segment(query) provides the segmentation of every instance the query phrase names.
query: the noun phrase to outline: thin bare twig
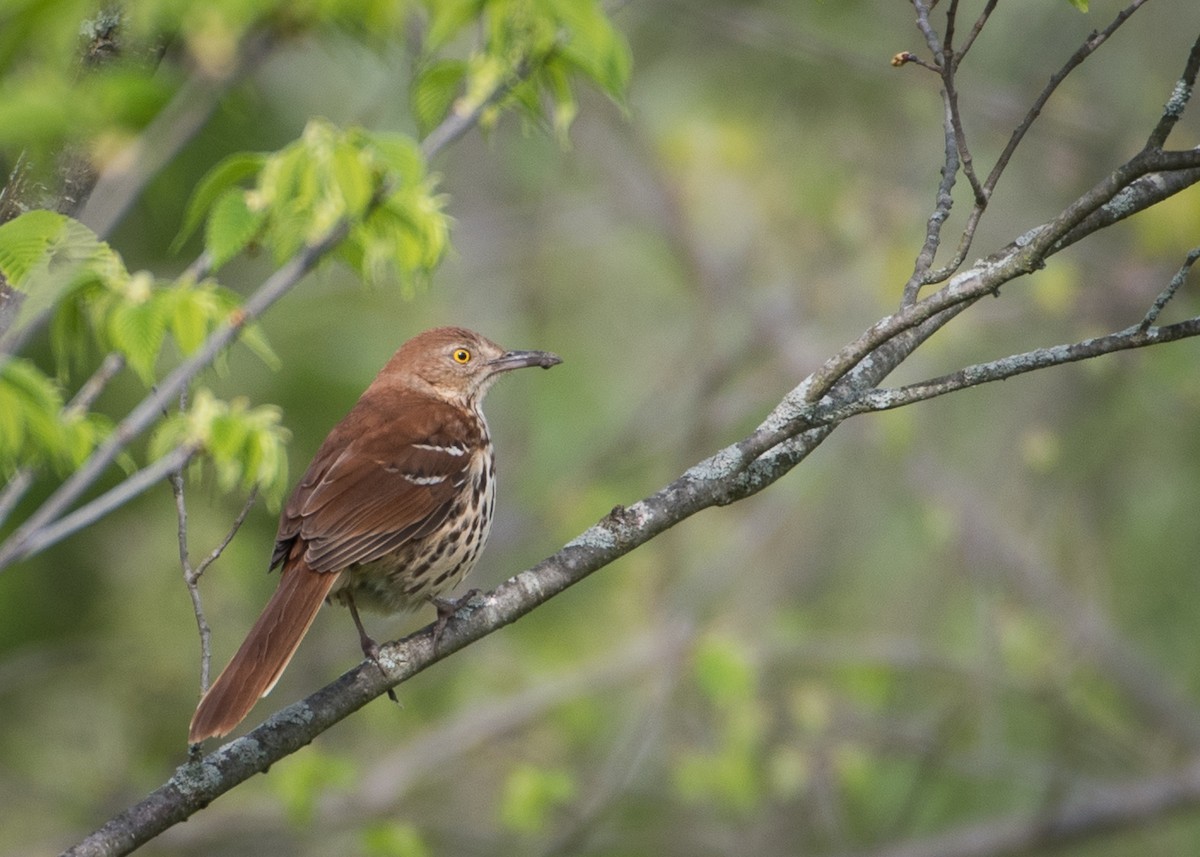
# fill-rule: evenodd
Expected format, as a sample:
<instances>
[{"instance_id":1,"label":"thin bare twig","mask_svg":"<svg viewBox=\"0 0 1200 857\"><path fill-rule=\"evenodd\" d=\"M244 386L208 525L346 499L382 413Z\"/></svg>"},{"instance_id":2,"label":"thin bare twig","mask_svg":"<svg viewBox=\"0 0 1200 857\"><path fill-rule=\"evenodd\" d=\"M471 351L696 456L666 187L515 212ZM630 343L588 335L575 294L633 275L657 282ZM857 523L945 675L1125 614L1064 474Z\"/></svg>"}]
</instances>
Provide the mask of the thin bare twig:
<instances>
[{"instance_id":1,"label":"thin bare twig","mask_svg":"<svg viewBox=\"0 0 1200 857\"><path fill-rule=\"evenodd\" d=\"M860 384L858 392L843 396L816 396L815 373L795 388L752 434L735 444L739 461L748 462L815 429L829 428L852 416L868 412L894 409L984 383L1011 378L1028 372L1121 351L1190 338L1200 333L1200 316L1173 325L1154 327L1142 323L1114 333L1070 344L1032 350L986 363L971 365L950 374L892 389L867 389ZM1167 290L1173 295L1194 262L1193 254L1200 253L1200 248L1191 253ZM930 317L936 330L948 319ZM947 308L944 312L960 312L965 303ZM1164 305L1171 298L1160 295L1154 303ZM908 330L918 332L919 326L913 325ZM916 347L911 342L904 347Z\"/></svg>"},{"instance_id":2,"label":"thin bare twig","mask_svg":"<svg viewBox=\"0 0 1200 857\"><path fill-rule=\"evenodd\" d=\"M1053 220L1029 231L1008 247L955 276L940 290L882 319L830 358L787 397L784 406L791 407L798 401L818 401L863 360L873 355L890 340L920 329L922 341L952 318L947 312L953 310L957 313L983 296L996 293L1003 284L1042 268L1049 257L1065 246L1064 239L1091 215L1115 199L1141 178L1164 169L1182 170L1200 167L1200 150L1169 152L1143 150L1116 169L1071 204ZM1115 219L1122 219L1133 212L1113 211ZM904 345L899 350L909 354L914 346Z\"/></svg>"},{"instance_id":3,"label":"thin bare twig","mask_svg":"<svg viewBox=\"0 0 1200 857\"><path fill-rule=\"evenodd\" d=\"M895 388L878 388L865 391L844 403L826 399L804 409L791 421L760 435L756 432L737 444L741 457L752 458L808 431L837 424L851 417L866 413L896 409L990 382L1005 380L1030 372L1126 350L1162 344L1200 335L1200 316L1174 324L1144 329L1139 325L1106 335L1068 344L1036 349L988 362L968 366L949 374Z\"/></svg>"},{"instance_id":4,"label":"thin bare twig","mask_svg":"<svg viewBox=\"0 0 1200 857\"><path fill-rule=\"evenodd\" d=\"M207 621L198 585L200 579L209 566L218 559L231 542L245 521L257 498L257 486L250 491L246 501L224 537L199 564L193 567L190 561L188 542L188 520L185 496L183 472L181 468L168 476L176 506L178 526L177 531L180 561L184 580L193 608L199 634L201 654L200 689L202 694L208 688L211 664L211 627Z\"/></svg>"},{"instance_id":5,"label":"thin bare twig","mask_svg":"<svg viewBox=\"0 0 1200 857\"><path fill-rule=\"evenodd\" d=\"M1016 150L1050 98L1066 77L1112 36L1147 0L1136 0L1121 11L1105 29L1091 35L1054 75L1035 99L1025 116L1014 130L987 177L976 191L975 205L969 215L953 257L947 264L935 271L928 272L923 280L922 286L944 281L955 273L965 260L988 202ZM990 10L986 9L976 26L981 29ZM973 42L979 31L973 31L969 39Z\"/></svg>"},{"instance_id":6,"label":"thin bare twig","mask_svg":"<svg viewBox=\"0 0 1200 857\"><path fill-rule=\"evenodd\" d=\"M1184 69L1164 107L1160 120L1148 138L1145 145L1145 149L1161 149L1186 108L1192 94L1200 68L1200 36L1198 36L1192 46Z\"/></svg>"},{"instance_id":7,"label":"thin bare twig","mask_svg":"<svg viewBox=\"0 0 1200 857\"><path fill-rule=\"evenodd\" d=\"M961 48L956 51L952 59L953 64L957 67L965 57L997 5L998 0L988 0L987 4L973 25Z\"/></svg>"},{"instance_id":8,"label":"thin bare twig","mask_svg":"<svg viewBox=\"0 0 1200 857\"><path fill-rule=\"evenodd\" d=\"M1196 248L1188 253L1184 263L1165 289L1160 294L1156 299L1137 329L1143 333L1150 329L1161 312L1174 296L1178 289L1182 286L1196 261L1200 258L1200 248Z\"/></svg>"},{"instance_id":9,"label":"thin bare twig","mask_svg":"<svg viewBox=\"0 0 1200 857\"><path fill-rule=\"evenodd\" d=\"M918 27L924 36L933 55L941 77L950 124L958 150L960 167L971 186L978 206L986 206L988 195L977 177L958 106L958 96L951 43L954 30L954 23L957 11L957 2L952 2L947 14L946 37L944 44L929 20L930 9L925 0L911 0L917 11Z\"/></svg>"},{"instance_id":10,"label":"thin bare twig","mask_svg":"<svg viewBox=\"0 0 1200 857\"><path fill-rule=\"evenodd\" d=\"M985 181L985 186L989 192L994 189L1016 149L1058 87L1074 69L1084 62L1118 30L1147 0L1134 0L1128 6L1121 10L1110 24L1102 30L1090 36L1052 77L1037 97L1021 122L1013 132Z\"/></svg>"},{"instance_id":11,"label":"thin bare twig","mask_svg":"<svg viewBox=\"0 0 1200 857\"><path fill-rule=\"evenodd\" d=\"M933 263L940 245L942 229L951 212L954 202L952 192L956 181L959 164L957 146L950 117L951 109L943 93L944 115L944 134L945 138L944 159L934 209L927 221L925 240L915 262L913 272L904 287L901 306L908 306L916 302L921 286L927 282L926 276Z\"/></svg>"}]
</instances>

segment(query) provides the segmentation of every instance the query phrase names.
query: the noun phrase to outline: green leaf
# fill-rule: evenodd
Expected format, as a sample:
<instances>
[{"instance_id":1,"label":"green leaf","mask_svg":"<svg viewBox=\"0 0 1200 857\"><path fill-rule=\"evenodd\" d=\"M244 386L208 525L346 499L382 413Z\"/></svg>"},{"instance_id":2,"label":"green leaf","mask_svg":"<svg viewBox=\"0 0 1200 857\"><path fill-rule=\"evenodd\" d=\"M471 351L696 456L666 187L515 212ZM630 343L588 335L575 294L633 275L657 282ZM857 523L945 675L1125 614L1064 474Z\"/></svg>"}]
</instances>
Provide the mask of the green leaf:
<instances>
[{"instance_id":1,"label":"green leaf","mask_svg":"<svg viewBox=\"0 0 1200 857\"><path fill-rule=\"evenodd\" d=\"M83 224L66 216L42 209L28 212L0 226L0 269L11 285L38 298L36 302L39 307L51 305L63 292L83 282L96 281L119 286L129 277L120 256Z\"/></svg>"},{"instance_id":2,"label":"green leaf","mask_svg":"<svg viewBox=\"0 0 1200 857\"><path fill-rule=\"evenodd\" d=\"M81 362L86 355L88 342L87 332L111 303L106 296L110 290L125 290L131 279L119 255L80 222L53 212L31 211L0 226L0 269L10 284L27 294L14 327L45 312L52 312L51 341L60 377L64 377L72 362Z\"/></svg>"},{"instance_id":3,"label":"green leaf","mask_svg":"<svg viewBox=\"0 0 1200 857\"><path fill-rule=\"evenodd\" d=\"M69 218L58 213L44 210L35 210L24 213L0 226L0 271L13 287L21 289L28 280L33 269L43 264L51 249L62 236Z\"/></svg>"},{"instance_id":4,"label":"green leaf","mask_svg":"<svg viewBox=\"0 0 1200 857\"><path fill-rule=\"evenodd\" d=\"M500 801L500 821L507 829L520 833L533 834L544 829L553 810L568 803L575 796L575 781L568 772L560 770L549 770L523 764L511 772L504 785Z\"/></svg>"},{"instance_id":5,"label":"green leaf","mask_svg":"<svg viewBox=\"0 0 1200 857\"><path fill-rule=\"evenodd\" d=\"M270 369L277 371L282 367L282 361L274 351L262 330L261 326L254 324L250 324L243 327L238 340L243 344L263 362Z\"/></svg>"},{"instance_id":6,"label":"green leaf","mask_svg":"<svg viewBox=\"0 0 1200 857\"><path fill-rule=\"evenodd\" d=\"M212 207L206 226L206 245L213 258L214 267L219 267L239 253L256 238L266 218L266 211L251 211L246 201L246 192L238 188L230 188L218 198Z\"/></svg>"},{"instance_id":7,"label":"green leaf","mask_svg":"<svg viewBox=\"0 0 1200 857\"><path fill-rule=\"evenodd\" d=\"M108 318L107 333L111 344L124 355L129 365L148 386L154 382L154 370L165 336L169 319L165 302L157 298L152 289L152 283L148 274L140 273L134 277L133 286L124 300L116 305Z\"/></svg>"},{"instance_id":8,"label":"green leaf","mask_svg":"<svg viewBox=\"0 0 1200 857\"><path fill-rule=\"evenodd\" d=\"M386 170L393 174L400 182L402 186L410 184L427 191L421 183L426 170L425 163L419 144L411 137L401 134L380 133L370 135L369 144L372 151L381 161Z\"/></svg>"},{"instance_id":9,"label":"green leaf","mask_svg":"<svg viewBox=\"0 0 1200 857\"><path fill-rule=\"evenodd\" d=\"M276 371L281 367L282 362L269 343L260 325L253 323L243 325L238 341L244 345L261 360L269 368ZM214 304L213 314L210 319L210 331L225 321L233 314L241 311L241 297L236 293L213 284L210 288L209 293Z\"/></svg>"},{"instance_id":10,"label":"green leaf","mask_svg":"<svg viewBox=\"0 0 1200 857\"><path fill-rule=\"evenodd\" d=\"M287 459L285 448L290 434L281 424L281 413L277 407L268 405L251 408L243 397L230 402L219 401L209 390L201 388L195 392L187 413L173 415L156 428L149 447L151 457L157 459L183 444L196 445L204 454L204 459L214 467L218 486L223 491L258 486L272 505L278 504L287 483Z\"/></svg>"},{"instance_id":11,"label":"green leaf","mask_svg":"<svg viewBox=\"0 0 1200 857\"><path fill-rule=\"evenodd\" d=\"M566 34L560 52L569 63L590 79L612 98L621 99L629 81L632 62L630 49L624 38L613 26L598 4L589 0L553 0L554 11L561 28Z\"/></svg>"},{"instance_id":12,"label":"green leaf","mask_svg":"<svg viewBox=\"0 0 1200 857\"><path fill-rule=\"evenodd\" d=\"M62 472L74 462L73 447L64 431L60 417L63 402L59 387L27 359L13 358L0 365L0 473L7 475L21 467L51 465Z\"/></svg>"},{"instance_id":13,"label":"green leaf","mask_svg":"<svg viewBox=\"0 0 1200 857\"><path fill-rule=\"evenodd\" d=\"M566 71L558 64L551 64L544 69L543 75L554 104L554 112L552 118L553 127L561 145L565 147L569 144L568 132L578 111L577 105Z\"/></svg>"},{"instance_id":14,"label":"green leaf","mask_svg":"<svg viewBox=\"0 0 1200 857\"><path fill-rule=\"evenodd\" d=\"M1089 10L1089 0L1068 0L1076 9L1083 13L1087 13Z\"/></svg>"},{"instance_id":15,"label":"green leaf","mask_svg":"<svg viewBox=\"0 0 1200 857\"><path fill-rule=\"evenodd\" d=\"M177 252L196 229L219 198L239 183L255 175L262 169L267 157L265 153L241 152L228 156L211 169L196 187L189 202L180 232L171 245L171 252Z\"/></svg>"},{"instance_id":16,"label":"green leaf","mask_svg":"<svg viewBox=\"0 0 1200 857\"><path fill-rule=\"evenodd\" d=\"M437 50L469 23L476 19L484 5L483 0L426 0L425 4L430 14L430 22L426 38L426 43L429 50Z\"/></svg>"},{"instance_id":17,"label":"green leaf","mask_svg":"<svg viewBox=\"0 0 1200 857\"><path fill-rule=\"evenodd\" d=\"M90 300L104 289L95 282L81 285L65 293L59 301L50 320L49 332L51 345L60 380L64 379L70 368L83 365L88 353L88 345L94 335L87 311Z\"/></svg>"},{"instance_id":18,"label":"green leaf","mask_svg":"<svg viewBox=\"0 0 1200 857\"><path fill-rule=\"evenodd\" d=\"M340 143L332 154L327 187L340 198L339 217L344 214L354 217L362 216L375 193L379 176L373 175L369 164L372 158L368 147L363 145L364 141L356 140L354 144ZM329 223L321 229L322 234L333 223Z\"/></svg>"},{"instance_id":19,"label":"green leaf","mask_svg":"<svg viewBox=\"0 0 1200 857\"><path fill-rule=\"evenodd\" d=\"M363 846L363 854L367 857L432 857L433 853L420 834L416 827L410 824L394 823L380 823L364 827L361 834Z\"/></svg>"},{"instance_id":20,"label":"green leaf","mask_svg":"<svg viewBox=\"0 0 1200 857\"><path fill-rule=\"evenodd\" d=\"M756 681L755 670L746 653L737 643L727 638L708 636L696 648L693 659L693 670L698 685L715 705L727 707L754 696Z\"/></svg>"},{"instance_id":21,"label":"green leaf","mask_svg":"<svg viewBox=\"0 0 1200 857\"><path fill-rule=\"evenodd\" d=\"M435 127L445 118L461 89L467 70L467 63L457 60L446 60L432 64L419 74L413 82L410 100L415 118L422 133L427 133Z\"/></svg>"},{"instance_id":22,"label":"green leaf","mask_svg":"<svg viewBox=\"0 0 1200 857\"><path fill-rule=\"evenodd\" d=\"M87 413L64 417L62 422L64 441L64 449L71 468L75 468L84 462L100 442L110 434L113 425L110 419L100 414Z\"/></svg>"},{"instance_id":23,"label":"green leaf","mask_svg":"<svg viewBox=\"0 0 1200 857\"><path fill-rule=\"evenodd\" d=\"M62 406L62 399L57 386L29 361L24 359L11 359L0 366L0 447L15 457L21 454L27 438L51 443L56 432L38 433L36 429L45 427L47 423L55 423Z\"/></svg>"},{"instance_id":24,"label":"green leaf","mask_svg":"<svg viewBox=\"0 0 1200 857\"><path fill-rule=\"evenodd\" d=\"M170 327L171 333L182 354L190 355L203 343L212 327L216 312L216 304L210 292L202 289L178 286L169 291Z\"/></svg>"},{"instance_id":25,"label":"green leaf","mask_svg":"<svg viewBox=\"0 0 1200 857\"><path fill-rule=\"evenodd\" d=\"M440 260L447 244L448 222L416 141L403 135L370 133L358 127L344 130L323 119L310 120L300 139L264 159L253 189L227 188L209 207L206 243L217 264L226 261L253 241L266 245L280 264L305 246L323 238L341 220L350 220L350 238L339 250L340 256L372 283L393 277L405 283L430 271ZM262 340L251 340L251 348L263 345Z\"/></svg>"}]
</instances>

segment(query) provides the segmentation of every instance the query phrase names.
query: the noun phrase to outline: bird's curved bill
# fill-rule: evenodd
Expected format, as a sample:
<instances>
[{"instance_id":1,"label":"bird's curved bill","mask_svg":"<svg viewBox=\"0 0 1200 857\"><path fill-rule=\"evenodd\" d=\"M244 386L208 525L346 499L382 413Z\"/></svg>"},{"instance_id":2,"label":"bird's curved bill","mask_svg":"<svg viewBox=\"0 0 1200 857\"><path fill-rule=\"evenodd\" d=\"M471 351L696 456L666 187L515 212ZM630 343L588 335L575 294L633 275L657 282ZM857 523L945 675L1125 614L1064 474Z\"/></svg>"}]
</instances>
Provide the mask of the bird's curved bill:
<instances>
[{"instance_id":1,"label":"bird's curved bill","mask_svg":"<svg viewBox=\"0 0 1200 857\"><path fill-rule=\"evenodd\" d=\"M524 351L509 351L499 357L488 362L488 366L495 372L501 372L521 368L539 366L546 369L563 362L561 358L555 354L545 351L528 350Z\"/></svg>"}]
</instances>

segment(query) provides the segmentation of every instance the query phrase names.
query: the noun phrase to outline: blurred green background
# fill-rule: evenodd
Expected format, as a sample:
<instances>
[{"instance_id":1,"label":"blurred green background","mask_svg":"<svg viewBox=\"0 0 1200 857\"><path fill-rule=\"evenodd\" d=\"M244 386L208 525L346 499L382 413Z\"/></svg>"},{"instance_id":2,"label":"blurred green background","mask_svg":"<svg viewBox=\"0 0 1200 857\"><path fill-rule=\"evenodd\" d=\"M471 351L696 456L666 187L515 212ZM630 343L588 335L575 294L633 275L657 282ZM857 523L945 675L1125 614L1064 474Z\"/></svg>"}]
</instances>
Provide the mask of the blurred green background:
<instances>
[{"instance_id":1,"label":"blurred green background","mask_svg":"<svg viewBox=\"0 0 1200 857\"><path fill-rule=\"evenodd\" d=\"M1186 342L1044 372L843 425L803 466L761 495L688 521L524 618L399 687L400 707L382 699L144 848L145 855L511 854L702 855L853 853L1022 814L1031 818L1097 787L1177 772L1200 752L1200 580L1198 344ZM502 480L493 537L470 585L488 588L546 556L616 505L635 501L746 431L825 357L895 306L925 231L943 153L938 79L918 67L891 68L893 53L924 48L907 1L708 2L622 3L612 17L631 42L635 65L627 110L586 92L568 144L514 118L460 141L435 162L454 222L453 251L425 290L367 290L341 267L324 266L262 320L283 367L273 372L242 348L203 381L225 396L280 404L290 430L293 479L392 351L408 336L434 324L465 324L511 347L553 349L566 361L552 372L506 379L487 402ZM166 485L0 579L0 855L47 853L67 846L162 782L185 757L185 729L198 695L198 640L177 560L174 505ZM154 180L110 238L131 268L176 273L197 249L166 255L193 185L229 150L279 148L314 117L410 132L404 39L332 29L285 41L222 102L199 136ZM1192 0L1162 0L1149 5L1059 90L1002 181L971 253L982 256L1048 219L1144 143L1200 25ZM959 317L888 381L895 383L1136 324L1200 234L1194 190L1064 252L1046 269ZM986 170L1052 71L1124 4L1095 0L1085 15L1063 0L1002 3L961 70L961 101L976 160ZM217 667L227 659L275 585L265 572L277 517L261 503L203 584ZM360 659L348 615L324 610L281 682L243 728L327 682ZM1195 853L1200 847L1200 814L1187 810L1058 849L1057 854ZM220 539L243 501L203 483L188 489L192 553L199 558ZM225 268L221 282L246 294L271 271L262 257ZM102 408L119 415L144 393L129 376L104 394ZM432 620L430 615L367 622L379 639L392 639ZM1172 143L1195 145L1197 120L1187 115ZM1196 313L1199 302L1186 290L1168 314Z\"/></svg>"}]
</instances>

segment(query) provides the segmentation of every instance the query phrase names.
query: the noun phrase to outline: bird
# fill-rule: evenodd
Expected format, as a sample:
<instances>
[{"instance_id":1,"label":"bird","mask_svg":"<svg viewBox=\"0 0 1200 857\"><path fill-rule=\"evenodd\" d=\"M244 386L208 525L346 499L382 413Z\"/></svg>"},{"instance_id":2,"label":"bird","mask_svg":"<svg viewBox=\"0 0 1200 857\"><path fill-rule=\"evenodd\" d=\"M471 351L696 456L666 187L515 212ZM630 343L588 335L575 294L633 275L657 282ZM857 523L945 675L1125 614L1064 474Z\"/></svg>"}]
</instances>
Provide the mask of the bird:
<instances>
[{"instance_id":1,"label":"bird","mask_svg":"<svg viewBox=\"0 0 1200 857\"><path fill-rule=\"evenodd\" d=\"M350 609L364 654L378 662L379 648L362 627L358 607L388 614L414 610L431 601L439 608L439 630L456 603L441 601L440 595L453 589L473 568L489 534L495 499L495 461L488 426L480 405L499 375L525 366L549 368L563 361L547 351L507 351L482 335L461 327L441 327L418 334L398 349L347 414L329 433L283 508L269 567L281 569L277 588L233 658L201 698L189 727L189 745L230 733L277 683L323 603L341 603Z\"/></svg>"}]
</instances>

